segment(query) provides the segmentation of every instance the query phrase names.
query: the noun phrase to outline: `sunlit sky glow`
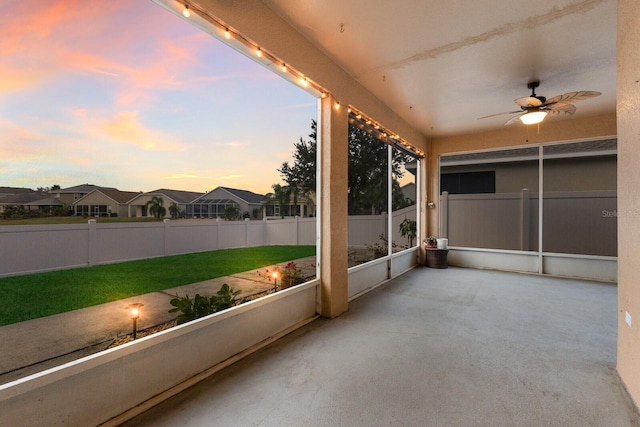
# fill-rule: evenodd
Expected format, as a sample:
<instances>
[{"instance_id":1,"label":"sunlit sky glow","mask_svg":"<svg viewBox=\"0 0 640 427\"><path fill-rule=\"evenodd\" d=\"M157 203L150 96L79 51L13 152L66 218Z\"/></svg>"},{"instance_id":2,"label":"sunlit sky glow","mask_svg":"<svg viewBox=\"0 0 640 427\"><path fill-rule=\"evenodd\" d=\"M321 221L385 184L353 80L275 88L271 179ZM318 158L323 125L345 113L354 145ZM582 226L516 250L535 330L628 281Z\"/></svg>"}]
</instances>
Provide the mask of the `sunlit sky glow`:
<instances>
[{"instance_id":1,"label":"sunlit sky glow","mask_svg":"<svg viewBox=\"0 0 640 427\"><path fill-rule=\"evenodd\" d=\"M265 193L271 191L271 185L282 181L277 169L286 160L290 160L294 143L310 133L311 120L316 118L316 98L149 0L3 0L0 4L0 185L33 188L58 184L63 188L86 183L117 188L126 191L149 191L162 188L205 192L221 185Z\"/></svg>"}]
</instances>

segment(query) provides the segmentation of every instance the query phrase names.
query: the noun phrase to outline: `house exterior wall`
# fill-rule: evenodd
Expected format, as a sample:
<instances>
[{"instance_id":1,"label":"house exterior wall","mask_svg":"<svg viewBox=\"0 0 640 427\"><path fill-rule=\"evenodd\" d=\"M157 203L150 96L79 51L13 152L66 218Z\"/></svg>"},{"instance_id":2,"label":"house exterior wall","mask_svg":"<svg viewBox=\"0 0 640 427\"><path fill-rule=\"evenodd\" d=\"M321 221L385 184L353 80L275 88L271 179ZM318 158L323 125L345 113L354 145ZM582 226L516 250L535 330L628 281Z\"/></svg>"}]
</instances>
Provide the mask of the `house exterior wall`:
<instances>
[{"instance_id":1,"label":"house exterior wall","mask_svg":"<svg viewBox=\"0 0 640 427\"><path fill-rule=\"evenodd\" d=\"M94 216L95 211L94 208L96 206L106 206L107 212L116 213L120 215L118 203L112 199L100 192L94 191L75 203L73 209L77 211L78 206L89 206L89 216ZM124 213L126 217L126 208Z\"/></svg>"},{"instance_id":2,"label":"house exterior wall","mask_svg":"<svg viewBox=\"0 0 640 427\"><path fill-rule=\"evenodd\" d=\"M170 218L171 216L169 211L169 207L174 200L170 198L165 195L159 194L142 194L129 202L125 216L130 217L143 217L143 207L153 198L151 197L157 196L163 199L163 206L166 210L165 218ZM185 204L177 204L183 212L185 209ZM150 216L147 209L147 216Z\"/></svg>"},{"instance_id":3,"label":"house exterior wall","mask_svg":"<svg viewBox=\"0 0 640 427\"><path fill-rule=\"evenodd\" d=\"M238 197L234 194L222 188L218 187L191 203L194 205L200 205L200 200L213 199L225 200L226 199L231 200L238 205L239 213L241 215L247 211L251 217L254 208L259 209L261 216L262 212L262 204L249 203L242 199ZM218 216L219 217L223 216L220 213Z\"/></svg>"},{"instance_id":4,"label":"house exterior wall","mask_svg":"<svg viewBox=\"0 0 640 427\"><path fill-rule=\"evenodd\" d=\"M86 194L84 193L51 193L53 198L54 197L58 199L62 202L69 206L73 205L73 204L83 196Z\"/></svg>"},{"instance_id":5,"label":"house exterior wall","mask_svg":"<svg viewBox=\"0 0 640 427\"><path fill-rule=\"evenodd\" d=\"M549 159L544 161L544 192L567 191L584 191L615 190L617 182L616 156L597 157L581 157L577 159ZM442 169L442 173L495 171L496 187L496 193L509 193L518 192L525 188L531 191L538 191L538 160L532 160L509 163L493 163L470 165L450 166Z\"/></svg>"},{"instance_id":6,"label":"house exterior wall","mask_svg":"<svg viewBox=\"0 0 640 427\"><path fill-rule=\"evenodd\" d=\"M640 254L640 222L638 218L640 214L640 188L638 184L640 180L640 151L637 146L640 141L640 51L640 3L636 0L618 0L618 65L617 88L618 162L618 304L618 343L617 368L620 375L636 404L640 404L640 272L637 265ZM631 318L629 326L625 319L627 312Z\"/></svg>"}]
</instances>

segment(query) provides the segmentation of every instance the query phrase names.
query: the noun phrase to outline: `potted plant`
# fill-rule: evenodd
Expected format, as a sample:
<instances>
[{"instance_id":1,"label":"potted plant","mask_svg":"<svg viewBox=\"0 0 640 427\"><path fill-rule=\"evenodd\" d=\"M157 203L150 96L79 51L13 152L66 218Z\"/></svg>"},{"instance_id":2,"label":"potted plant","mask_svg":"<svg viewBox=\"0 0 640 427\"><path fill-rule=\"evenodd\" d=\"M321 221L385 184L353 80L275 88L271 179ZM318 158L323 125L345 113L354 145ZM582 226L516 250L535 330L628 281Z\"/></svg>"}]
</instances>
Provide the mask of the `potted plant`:
<instances>
[{"instance_id":1,"label":"potted plant","mask_svg":"<svg viewBox=\"0 0 640 427\"><path fill-rule=\"evenodd\" d=\"M437 237L433 236L429 236L424 240L424 244L426 248L437 248Z\"/></svg>"}]
</instances>

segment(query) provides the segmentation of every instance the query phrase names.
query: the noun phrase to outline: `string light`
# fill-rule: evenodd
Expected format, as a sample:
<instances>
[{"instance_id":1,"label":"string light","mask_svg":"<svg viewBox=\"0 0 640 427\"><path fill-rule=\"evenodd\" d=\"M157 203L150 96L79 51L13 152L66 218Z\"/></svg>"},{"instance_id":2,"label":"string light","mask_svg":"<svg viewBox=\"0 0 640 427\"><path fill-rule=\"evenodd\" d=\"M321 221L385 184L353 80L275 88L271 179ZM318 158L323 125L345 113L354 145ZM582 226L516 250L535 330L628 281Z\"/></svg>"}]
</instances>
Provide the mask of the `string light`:
<instances>
[{"instance_id":1,"label":"string light","mask_svg":"<svg viewBox=\"0 0 640 427\"><path fill-rule=\"evenodd\" d=\"M280 64L281 72L289 74L288 79L292 81L296 81L301 87L313 89L313 93L317 96L325 97L330 93L298 71L289 67L286 63L262 48L246 37L230 28L226 23L211 15L206 11L196 7L198 18L205 20L211 25L219 29L220 33L219 38L223 38L227 40L233 40L232 45L237 48L239 43L254 54L257 58L264 58L274 64ZM185 3L185 10L183 10L183 14L189 13L191 9Z\"/></svg>"},{"instance_id":2,"label":"string light","mask_svg":"<svg viewBox=\"0 0 640 427\"><path fill-rule=\"evenodd\" d=\"M224 31L224 38L227 40L234 39L242 44L248 50L254 49L256 57L260 58L267 57L265 58L275 64L281 63L280 67L283 73L290 73L288 78L292 80L297 76L300 85L305 88L311 86L318 95L324 99L331 93L312 81L295 69L289 70L287 64L267 51L263 52L262 48L241 34L231 30L225 23L210 15L205 11L201 10L196 7L198 14L198 18L204 19L220 30ZM424 152L412 146L397 134L389 132L374 121L357 111L355 111L355 115L360 123L358 126L363 130L365 127L363 123L366 123L366 130L369 133L377 133L380 138L384 140L393 139L398 146L402 145L421 156L424 156ZM191 16L189 5L185 4L182 13L187 18ZM348 112L350 116L349 123L355 124L354 120L351 116L353 108L349 107ZM342 106L339 101L334 101L334 108L338 111Z\"/></svg>"},{"instance_id":3,"label":"string light","mask_svg":"<svg viewBox=\"0 0 640 427\"><path fill-rule=\"evenodd\" d=\"M369 134L373 135L380 140L394 147L405 149L415 155L422 157L424 157L424 152L411 145L398 134L391 132L356 109L349 107L349 123L365 131Z\"/></svg>"}]
</instances>

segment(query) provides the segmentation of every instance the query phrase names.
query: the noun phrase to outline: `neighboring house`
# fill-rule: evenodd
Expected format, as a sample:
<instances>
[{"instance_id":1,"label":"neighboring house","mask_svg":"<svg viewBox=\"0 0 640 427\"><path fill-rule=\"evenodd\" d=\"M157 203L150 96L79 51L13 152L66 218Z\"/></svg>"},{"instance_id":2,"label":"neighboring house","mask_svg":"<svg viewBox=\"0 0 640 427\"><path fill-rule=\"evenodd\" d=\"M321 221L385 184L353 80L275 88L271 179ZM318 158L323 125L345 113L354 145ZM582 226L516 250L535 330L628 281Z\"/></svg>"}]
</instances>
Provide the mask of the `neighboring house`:
<instances>
[{"instance_id":1,"label":"neighboring house","mask_svg":"<svg viewBox=\"0 0 640 427\"><path fill-rule=\"evenodd\" d=\"M73 210L76 216L117 216L126 217L128 214L128 202L141 193L135 192L120 191L116 189L109 189L102 188L95 189L78 200L73 205Z\"/></svg>"},{"instance_id":2,"label":"neighboring house","mask_svg":"<svg viewBox=\"0 0 640 427\"><path fill-rule=\"evenodd\" d=\"M260 219L262 215L262 203L264 199L264 195L257 194L250 191L230 188L226 187L217 187L217 188L203 195L186 206L186 218L222 218L224 211L227 206L236 206L241 217L247 214L252 218Z\"/></svg>"},{"instance_id":3,"label":"neighboring house","mask_svg":"<svg viewBox=\"0 0 640 427\"><path fill-rule=\"evenodd\" d=\"M83 184L67 188L54 190L49 192L50 196L59 200L68 206L71 206L77 201L88 194L97 189L112 190L117 190L116 188L108 187L102 187L90 184Z\"/></svg>"},{"instance_id":4,"label":"neighboring house","mask_svg":"<svg viewBox=\"0 0 640 427\"><path fill-rule=\"evenodd\" d=\"M187 211L187 205L205 194L198 192L185 191L166 189L159 189L154 191L139 194L129 202L128 213L128 217L143 217L150 216L148 212L147 204L154 196L162 199L164 208L166 209L166 218L170 218L171 216L169 208L172 203L175 203L183 213Z\"/></svg>"},{"instance_id":5,"label":"neighboring house","mask_svg":"<svg viewBox=\"0 0 640 427\"><path fill-rule=\"evenodd\" d=\"M410 182L401 187L400 188L401 191L403 195L403 199L412 202L409 204L415 204L416 198L416 186L415 182Z\"/></svg>"},{"instance_id":6,"label":"neighboring house","mask_svg":"<svg viewBox=\"0 0 640 427\"><path fill-rule=\"evenodd\" d=\"M315 216L315 193L304 195L300 194L297 198L297 204L294 196L290 195L288 204L282 207L283 211L272 193L269 193L263 200L263 214L266 219L278 219L284 217L293 217L297 216L304 217L311 217Z\"/></svg>"},{"instance_id":7,"label":"neighboring house","mask_svg":"<svg viewBox=\"0 0 640 427\"><path fill-rule=\"evenodd\" d=\"M47 214L51 212L53 208L60 208L64 206L64 203L57 199L51 197L48 193L36 191L26 188L0 187L0 214L4 213L8 207L22 208L28 211L38 211Z\"/></svg>"}]
</instances>

